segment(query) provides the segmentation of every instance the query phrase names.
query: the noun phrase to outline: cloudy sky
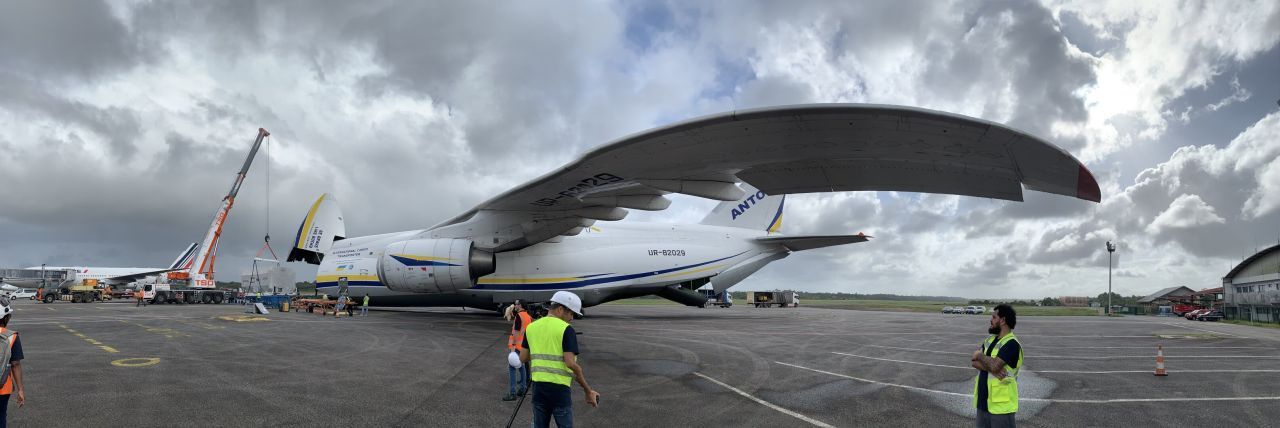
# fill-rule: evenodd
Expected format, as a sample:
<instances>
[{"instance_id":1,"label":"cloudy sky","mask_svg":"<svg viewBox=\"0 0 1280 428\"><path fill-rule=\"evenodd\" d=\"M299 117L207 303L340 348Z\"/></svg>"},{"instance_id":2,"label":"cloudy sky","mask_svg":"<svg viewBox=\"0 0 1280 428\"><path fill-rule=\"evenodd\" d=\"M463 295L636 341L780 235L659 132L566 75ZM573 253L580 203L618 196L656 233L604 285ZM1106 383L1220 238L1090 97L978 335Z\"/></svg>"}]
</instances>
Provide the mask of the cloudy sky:
<instances>
[{"instance_id":1,"label":"cloudy sky","mask_svg":"<svg viewBox=\"0 0 1280 428\"><path fill-rule=\"evenodd\" d=\"M334 192L343 206L351 236L427 227L573 159L586 150L627 134L692 117L748 107L829 102L901 104L948 111L1011 125L1054 142L1087 163L1103 188L1101 205L1029 192L1025 203L887 192L799 195L789 198L785 233L867 233L878 238L865 244L795 254L766 268L736 287L990 297L1097 295L1107 287L1105 240L1119 242L1115 290L1140 295L1168 286L1212 287L1240 259L1280 239L1280 2L1009 1L779 2L426 2L200 1L44 2L0 1L0 265L164 266L189 242L200 240L260 126L271 130L270 157L259 155L232 213L219 253L220 280L245 271L269 230L277 252L286 252L309 203L322 192ZM667 212L634 214L626 221L697 222L714 203L679 196ZM297 264L300 281L315 271Z\"/></svg>"}]
</instances>

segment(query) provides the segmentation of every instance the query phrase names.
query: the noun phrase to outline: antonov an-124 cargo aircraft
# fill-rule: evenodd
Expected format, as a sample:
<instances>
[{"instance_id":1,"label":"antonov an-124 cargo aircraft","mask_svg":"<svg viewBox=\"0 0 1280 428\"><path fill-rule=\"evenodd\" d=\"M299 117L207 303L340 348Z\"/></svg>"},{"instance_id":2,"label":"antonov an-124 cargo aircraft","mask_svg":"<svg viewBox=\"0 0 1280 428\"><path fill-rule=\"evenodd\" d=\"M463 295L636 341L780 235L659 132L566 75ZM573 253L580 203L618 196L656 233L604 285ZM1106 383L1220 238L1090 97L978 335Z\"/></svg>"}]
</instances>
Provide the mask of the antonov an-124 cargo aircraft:
<instances>
[{"instance_id":1,"label":"antonov an-124 cargo aircraft","mask_svg":"<svg viewBox=\"0 0 1280 428\"><path fill-rule=\"evenodd\" d=\"M319 264L316 280L319 292L335 295L344 291L356 298L369 293L375 306L461 306L496 310L516 300L545 303L555 291L567 290L580 296L585 307L631 297L656 295L690 305L703 305L707 299L693 290L709 284L717 291L728 289L764 266L799 251L868 241L868 235L782 235L785 194L855 191L891 191L951 194L1022 202L1024 189L1100 202L1100 188L1090 171L1070 154L1048 142L998 123L925 109L885 105L821 104L769 107L698 118L635 134L593 149L575 161L491 199L451 219L426 229L349 238L335 198L323 194L307 212L288 260ZM723 201L698 224L600 223L624 219L629 210L661 211L669 206L671 192Z\"/></svg>"}]
</instances>

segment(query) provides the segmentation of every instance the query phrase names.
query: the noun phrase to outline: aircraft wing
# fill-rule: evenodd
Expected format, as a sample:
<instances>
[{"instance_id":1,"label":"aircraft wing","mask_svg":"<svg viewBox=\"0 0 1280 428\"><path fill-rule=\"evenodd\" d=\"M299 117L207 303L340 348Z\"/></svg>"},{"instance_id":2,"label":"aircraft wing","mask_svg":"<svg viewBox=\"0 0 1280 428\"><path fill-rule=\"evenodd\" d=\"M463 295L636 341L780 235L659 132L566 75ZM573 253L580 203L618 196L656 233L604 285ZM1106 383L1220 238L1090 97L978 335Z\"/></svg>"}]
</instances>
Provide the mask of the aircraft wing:
<instances>
[{"instance_id":1,"label":"aircraft wing","mask_svg":"<svg viewBox=\"0 0 1280 428\"><path fill-rule=\"evenodd\" d=\"M114 276L102 278L103 282L114 283L124 283L131 282L150 276L157 275L177 270L181 270L181 268L171 268L169 269L162 269L133 273L125 275Z\"/></svg>"},{"instance_id":2,"label":"aircraft wing","mask_svg":"<svg viewBox=\"0 0 1280 428\"><path fill-rule=\"evenodd\" d=\"M767 244L774 244L781 245L792 251L799 251L841 245L864 242L872 238L861 233L856 235L829 235L797 236L766 236L755 238L756 242Z\"/></svg>"},{"instance_id":3,"label":"aircraft wing","mask_svg":"<svg viewBox=\"0 0 1280 428\"><path fill-rule=\"evenodd\" d=\"M1045 192L1099 202L1101 192L1092 174L1073 156L1048 142L997 123L941 112L901 106L847 104L821 104L762 108L702 117L631 135L591 150L577 160L500 195L423 233L436 238L472 238L477 248L495 251L515 250L560 235L574 235L597 220L620 220L628 209L663 210L671 203L663 194L679 193L719 200L737 200L745 196L736 183L742 180L768 194L850 191L897 191L951 194L1021 201L1023 189Z\"/></svg>"}]
</instances>

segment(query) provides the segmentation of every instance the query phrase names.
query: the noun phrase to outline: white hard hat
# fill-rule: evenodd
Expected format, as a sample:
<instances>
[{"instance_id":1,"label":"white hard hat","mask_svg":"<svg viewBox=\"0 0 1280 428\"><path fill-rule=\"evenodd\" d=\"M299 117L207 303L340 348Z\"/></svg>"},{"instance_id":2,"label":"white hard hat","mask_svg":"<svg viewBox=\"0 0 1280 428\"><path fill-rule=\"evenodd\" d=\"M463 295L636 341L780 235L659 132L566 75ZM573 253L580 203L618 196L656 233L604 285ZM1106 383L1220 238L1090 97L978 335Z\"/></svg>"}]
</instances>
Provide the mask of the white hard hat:
<instances>
[{"instance_id":1,"label":"white hard hat","mask_svg":"<svg viewBox=\"0 0 1280 428\"><path fill-rule=\"evenodd\" d=\"M518 352L513 350L508 355L507 359L510 366L514 368L518 369L522 367L522 363Z\"/></svg>"},{"instance_id":2,"label":"white hard hat","mask_svg":"<svg viewBox=\"0 0 1280 428\"><path fill-rule=\"evenodd\" d=\"M580 316L582 315L582 306L581 299L576 294L565 291L557 291L551 299L551 301L563 305L574 313Z\"/></svg>"}]
</instances>

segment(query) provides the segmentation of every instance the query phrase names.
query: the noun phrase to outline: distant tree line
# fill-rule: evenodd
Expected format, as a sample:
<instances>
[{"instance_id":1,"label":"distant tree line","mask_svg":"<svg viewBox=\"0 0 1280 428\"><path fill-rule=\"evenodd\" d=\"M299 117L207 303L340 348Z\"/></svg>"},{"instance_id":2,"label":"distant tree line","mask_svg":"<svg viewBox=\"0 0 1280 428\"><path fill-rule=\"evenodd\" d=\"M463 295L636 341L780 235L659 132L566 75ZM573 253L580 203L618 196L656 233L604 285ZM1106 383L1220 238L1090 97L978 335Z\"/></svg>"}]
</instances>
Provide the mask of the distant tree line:
<instances>
[{"instance_id":1,"label":"distant tree line","mask_svg":"<svg viewBox=\"0 0 1280 428\"><path fill-rule=\"evenodd\" d=\"M1121 306L1135 306L1139 305L1138 300L1144 297L1139 295L1127 296L1123 296L1117 293L1112 292L1110 293L1102 293L1095 297L1089 298L1089 303L1104 306L1107 304L1107 298L1110 294L1112 305ZM1060 299L1052 297L1047 297L1039 300L1040 306L1064 306Z\"/></svg>"},{"instance_id":2,"label":"distant tree line","mask_svg":"<svg viewBox=\"0 0 1280 428\"><path fill-rule=\"evenodd\" d=\"M911 296L879 293L867 294L860 293L818 292L799 291L800 299L821 300L882 300L905 301L946 301L957 302L965 300L964 298L948 296ZM735 299L745 299L747 291L735 291L730 294Z\"/></svg>"}]
</instances>

